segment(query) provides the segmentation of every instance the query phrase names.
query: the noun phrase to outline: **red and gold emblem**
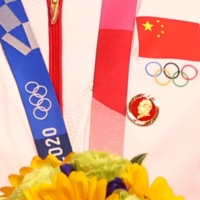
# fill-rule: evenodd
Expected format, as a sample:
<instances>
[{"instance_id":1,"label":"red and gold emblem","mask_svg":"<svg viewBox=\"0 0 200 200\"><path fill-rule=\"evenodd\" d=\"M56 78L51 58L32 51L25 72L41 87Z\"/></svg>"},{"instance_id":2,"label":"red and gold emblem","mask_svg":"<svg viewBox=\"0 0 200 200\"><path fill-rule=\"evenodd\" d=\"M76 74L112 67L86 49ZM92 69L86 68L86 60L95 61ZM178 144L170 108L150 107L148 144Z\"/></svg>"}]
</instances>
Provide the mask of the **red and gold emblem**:
<instances>
[{"instance_id":1,"label":"red and gold emblem","mask_svg":"<svg viewBox=\"0 0 200 200\"><path fill-rule=\"evenodd\" d=\"M141 126L146 126L151 124L155 121L157 117L159 112L159 108L157 103L154 98L148 95L142 94L140 94L131 99L131 100L128 106L127 111L128 116L131 121L135 124Z\"/></svg>"}]
</instances>

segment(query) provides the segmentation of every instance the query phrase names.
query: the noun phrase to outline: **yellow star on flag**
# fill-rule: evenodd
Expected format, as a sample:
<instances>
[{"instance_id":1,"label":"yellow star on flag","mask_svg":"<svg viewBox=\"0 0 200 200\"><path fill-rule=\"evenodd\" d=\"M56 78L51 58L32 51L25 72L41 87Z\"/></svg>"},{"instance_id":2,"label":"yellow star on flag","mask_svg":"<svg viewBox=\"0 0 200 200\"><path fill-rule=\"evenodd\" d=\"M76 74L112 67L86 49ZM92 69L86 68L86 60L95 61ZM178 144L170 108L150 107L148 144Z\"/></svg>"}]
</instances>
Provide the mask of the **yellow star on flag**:
<instances>
[{"instance_id":1,"label":"yellow star on flag","mask_svg":"<svg viewBox=\"0 0 200 200\"><path fill-rule=\"evenodd\" d=\"M145 24L141 24L145 27L145 32L147 30L152 31L152 27L155 25L149 23L149 22L148 20Z\"/></svg>"}]
</instances>

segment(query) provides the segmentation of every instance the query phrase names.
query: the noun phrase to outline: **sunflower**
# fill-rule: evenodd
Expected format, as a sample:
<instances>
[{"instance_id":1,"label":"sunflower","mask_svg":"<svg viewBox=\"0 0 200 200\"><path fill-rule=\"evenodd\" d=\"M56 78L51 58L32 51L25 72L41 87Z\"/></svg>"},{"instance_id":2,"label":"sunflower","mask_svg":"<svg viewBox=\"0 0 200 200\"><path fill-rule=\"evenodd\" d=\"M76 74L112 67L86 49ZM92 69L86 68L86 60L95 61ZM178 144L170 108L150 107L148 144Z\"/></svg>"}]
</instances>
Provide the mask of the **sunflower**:
<instances>
[{"instance_id":1,"label":"sunflower","mask_svg":"<svg viewBox=\"0 0 200 200\"><path fill-rule=\"evenodd\" d=\"M127 172L123 173L121 176L125 184L129 190L128 190L130 194L135 194L139 197L143 199L150 200L162 200L160 199L169 200L183 200L185 199L181 196L175 196L172 189L170 187L167 182L164 178L159 177L154 181L150 187L149 188L149 183L148 174L146 168L135 163L131 166L127 166Z\"/></svg>"},{"instance_id":2,"label":"sunflower","mask_svg":"<svg viewBox=\"0 0 200 200\"><path fill-rule=\"evenodd\" d=\"M68 200L66 199L75 200L109 200L116 200L120 199L118 194L113 194L106 198L106 193L107 181L108 180L104 179L97 180L97 177L92 177L89 181L87 178L84 172L81 171L77 172L73 171L68 178L65 174L61 173L57 174L53 177L52 184L41 184L33 186L29 189L25 189L24 192L25 198L22 200L58 200L56 199L63 200Z\"/></svg>"},{"instance_id":3,"label":"sunflower","mask_svg":"<svg viewBox=\"0 0 200 200\"><path fill-rule=\"evenodd\" d=\"M7 197L11 195L14 190L20 186L25 176L33 171L34 169L43 167L44 165L49 164L53 167L58 167L56 166L60 165L60 161L54 156L52 155L48 155L44 160L37 156L34 157L31 162L31 166L29 167L24 167L20 169L19 174L20 175L12 174L8 177L11 184L11 186L8 186L0 188L0 191L4 194L0 197Z\"/></svg>"}]
</instances>

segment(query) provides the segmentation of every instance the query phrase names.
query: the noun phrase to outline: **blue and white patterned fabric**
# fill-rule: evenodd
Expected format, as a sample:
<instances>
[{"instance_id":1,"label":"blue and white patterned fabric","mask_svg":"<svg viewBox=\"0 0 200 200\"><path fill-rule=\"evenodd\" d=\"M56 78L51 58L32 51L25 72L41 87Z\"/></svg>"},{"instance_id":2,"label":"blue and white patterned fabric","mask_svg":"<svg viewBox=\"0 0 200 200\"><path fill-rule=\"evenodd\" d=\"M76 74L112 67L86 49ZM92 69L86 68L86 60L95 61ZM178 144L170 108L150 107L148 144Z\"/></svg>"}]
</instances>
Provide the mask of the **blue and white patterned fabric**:
<instances>
[{"instance_id":1,"label":"blue and white patterned fabric","mask_svg":"<svg viewBox=\"0 0 200 200\"><path fill-rule=\"evenodd\" d=\"M30 26L29 22L22 4L21 0L0 0L0 40L19 90L21 97L37 148L39 155L43 158L49 154L53 154L61 160L72 151L68 136L54 90L47 71L45 64Z\"/></svg>"}]
</instances>

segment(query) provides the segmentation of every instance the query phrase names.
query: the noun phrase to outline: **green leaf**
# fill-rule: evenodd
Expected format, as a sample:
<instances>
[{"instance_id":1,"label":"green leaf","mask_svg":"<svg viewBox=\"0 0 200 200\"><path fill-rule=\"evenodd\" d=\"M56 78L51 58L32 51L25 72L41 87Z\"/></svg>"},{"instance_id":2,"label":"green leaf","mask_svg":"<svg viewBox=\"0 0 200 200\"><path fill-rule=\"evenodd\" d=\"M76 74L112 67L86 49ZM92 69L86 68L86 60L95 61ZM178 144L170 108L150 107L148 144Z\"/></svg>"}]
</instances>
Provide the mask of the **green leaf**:
<instances>
[{"instance_id":1,"label":"green leaf","mask_svg":"<svg viewBox=\"0 0 200 200\"><path fill-rule=\"evenodd\" d=\"M134 163L139 163L137 164L141 165L147 154L148 153L142 153L144 154L140 154L131 159L131 163L133 164Z\"/></svg>"}]
</instances>

